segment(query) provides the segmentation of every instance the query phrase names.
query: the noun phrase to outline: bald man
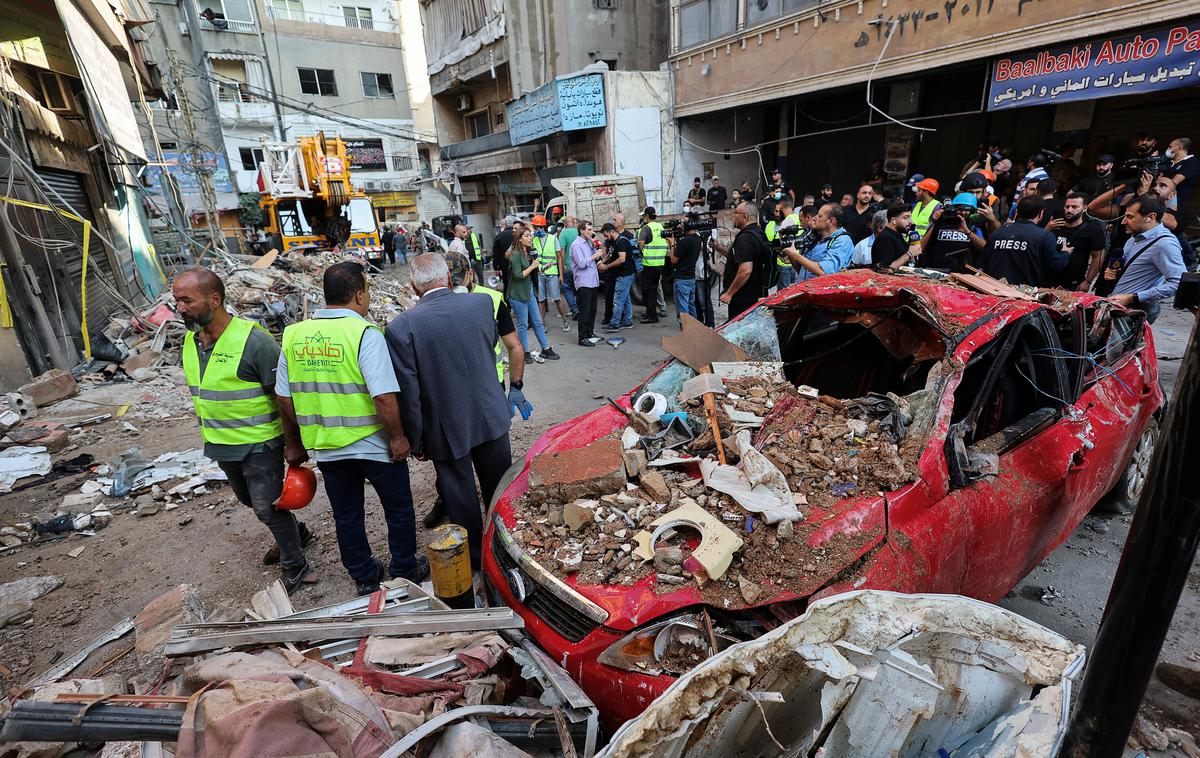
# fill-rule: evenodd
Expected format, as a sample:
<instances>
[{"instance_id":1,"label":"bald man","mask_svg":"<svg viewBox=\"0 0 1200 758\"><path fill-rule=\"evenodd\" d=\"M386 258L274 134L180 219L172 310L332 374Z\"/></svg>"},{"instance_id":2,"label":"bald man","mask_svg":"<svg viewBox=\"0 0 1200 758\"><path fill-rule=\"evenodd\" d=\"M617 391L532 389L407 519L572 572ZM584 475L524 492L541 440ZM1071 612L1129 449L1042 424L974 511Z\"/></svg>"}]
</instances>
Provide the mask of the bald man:
<instances>
[{"instance_id":1,"label":"bald man","mask_svg":"<svg viewBox=\"0 0 1200 758\"><path fill-rule=\"evenodd\" d=\"M282 491L284 471L284 434L274 393L279 350L273 337L256 323L229 315L225 308L225 288L221 279L208 269L192 268L180 273L171 284L177 311L189 331L183 346L183 366L204 440L204 453L223 469L239 502L252 508L257 518L269 529L276 542L263 558L264 564L281 564L281 579L289 594L316 578L302 551L312 538L310 531L288 510L276 510L275 505Z\"/></svg>"}]
</instances>

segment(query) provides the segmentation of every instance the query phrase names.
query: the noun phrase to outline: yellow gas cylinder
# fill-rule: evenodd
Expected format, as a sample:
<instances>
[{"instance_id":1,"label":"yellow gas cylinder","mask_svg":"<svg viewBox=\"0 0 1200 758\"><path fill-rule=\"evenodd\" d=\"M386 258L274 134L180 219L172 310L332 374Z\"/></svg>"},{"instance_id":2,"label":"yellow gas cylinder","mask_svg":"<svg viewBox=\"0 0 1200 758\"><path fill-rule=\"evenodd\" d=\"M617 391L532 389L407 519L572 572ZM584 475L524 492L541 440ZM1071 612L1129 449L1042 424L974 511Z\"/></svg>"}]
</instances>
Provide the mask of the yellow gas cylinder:
<instances>
[{"instance_id":1,"label":"yellow gas cylinder","mask_svg":"<svg viewBox=\"0 0 1200 758\"><path fill-rule=\"evenodd\" d=\"M427 549L434 594L451 608L475 608L475 603L472 588L472 575L467 532L462 526L447 524L434 529Z\"/></svg>"}]
</instances>

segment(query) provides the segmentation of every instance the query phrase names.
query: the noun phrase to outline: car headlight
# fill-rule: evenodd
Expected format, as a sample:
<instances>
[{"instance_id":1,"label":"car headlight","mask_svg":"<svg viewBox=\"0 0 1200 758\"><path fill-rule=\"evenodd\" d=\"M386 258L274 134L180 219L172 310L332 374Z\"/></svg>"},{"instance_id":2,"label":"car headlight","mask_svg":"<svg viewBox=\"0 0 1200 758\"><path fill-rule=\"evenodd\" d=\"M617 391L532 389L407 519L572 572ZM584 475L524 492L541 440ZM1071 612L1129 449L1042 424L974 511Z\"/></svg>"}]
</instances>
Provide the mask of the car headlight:
<instances>
[{"instance_id":1,"label":"car headlight","mask_svg":"<svg viewBox=\"0 0 1200 758\"><path fill-rule=\"evenodd\" d=\"M665 674L679 675L685 673L714 654L700 614L685 614L664 619L631 632L606 649L597 659L600 663L623 670L654 675ZM714 632L719 652L739 640Z\"/></svg>"}]
</instances>

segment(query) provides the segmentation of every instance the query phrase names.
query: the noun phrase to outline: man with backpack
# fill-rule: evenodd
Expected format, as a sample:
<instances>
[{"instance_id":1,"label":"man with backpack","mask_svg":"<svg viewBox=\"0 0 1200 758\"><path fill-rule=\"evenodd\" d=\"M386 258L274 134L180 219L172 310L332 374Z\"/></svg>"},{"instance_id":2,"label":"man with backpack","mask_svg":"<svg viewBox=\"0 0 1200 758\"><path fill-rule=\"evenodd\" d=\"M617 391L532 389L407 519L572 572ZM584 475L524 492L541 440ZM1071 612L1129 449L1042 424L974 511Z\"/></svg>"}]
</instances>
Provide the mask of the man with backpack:
<instances>
[{"instance_id":1,"label":"man with backpack","mask_svg":"<svg viewBox=\"0 0 1200 758\"><path fill-rule=\"evenodd\" d=\"M747 310L766 294L775 282L777 275L773 252L762 229L757 222L760 210L754 202L744 201L734 209L733 224L739 231L731 246L713 245L716 250L727 258L725 267L724 288L720 300L728 305L728 316L730 321Z\"/></svg>"}]
</instances>

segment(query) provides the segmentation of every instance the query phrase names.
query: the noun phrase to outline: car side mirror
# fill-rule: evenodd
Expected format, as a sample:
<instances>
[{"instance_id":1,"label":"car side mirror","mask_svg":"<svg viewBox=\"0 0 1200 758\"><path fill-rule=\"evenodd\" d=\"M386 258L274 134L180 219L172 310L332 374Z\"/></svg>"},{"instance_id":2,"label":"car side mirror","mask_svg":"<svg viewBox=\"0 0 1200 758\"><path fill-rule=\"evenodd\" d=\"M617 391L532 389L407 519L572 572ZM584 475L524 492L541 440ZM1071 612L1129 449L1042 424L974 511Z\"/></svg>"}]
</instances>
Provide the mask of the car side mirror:
<instances>
[{"instance_id":1,"label":"car side mirror","mask_svg":"<svg viewBox=\"0 0 1200 758\"><path fill-rule=\"evenodd\" d=\"M965 444L965 438L968 428L963 422L953 425L950 429L945 445L949 477L952 487L956 489L965 487L985 477L999 475L999 456L995 453L975 450Z\"/></svg>"}]
</instances>

